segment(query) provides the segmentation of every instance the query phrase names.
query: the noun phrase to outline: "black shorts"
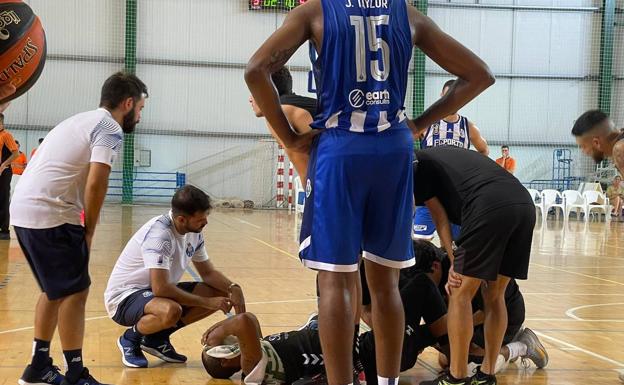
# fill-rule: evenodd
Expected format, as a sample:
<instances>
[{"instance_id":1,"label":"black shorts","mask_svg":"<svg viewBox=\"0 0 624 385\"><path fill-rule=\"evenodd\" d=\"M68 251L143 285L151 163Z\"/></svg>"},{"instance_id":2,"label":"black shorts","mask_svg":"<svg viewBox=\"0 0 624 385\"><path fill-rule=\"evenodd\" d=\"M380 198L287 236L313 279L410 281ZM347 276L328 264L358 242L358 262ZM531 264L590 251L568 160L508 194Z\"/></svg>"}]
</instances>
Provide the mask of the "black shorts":
<instances>
[{"instance_id":1,"label":"black shorts","mask_svg":"<svg viewBox=\"0 0 624 385\"><path fill-rule=\"evenodd\" d=\"M136 325L143 316L146 304L155 298L151 288L138 290L126 297L118 306L115 314L112 319L120 325L129 327ZM192 293L199 282L179 282L177 287L187 292ZM190 307L182 306L183 310L183 316Z\"/></svg>"},{"instance_id":2,"label":"black shorts","mask_svg":"<svg viewBox=\"0 0 624 385\"><path fill-rule=\"evenodd\" d=\"M88 271L89 253L85 238L85 228L79 225L65 224L53 228L45 229L34 229L15 227L17 238L21 248L41 289L47 296L49 300L57 300L82 291L88 288L91 282Z\"/></svg>"},{"instance_id":3,"label":"black shorts","mask_svg":"<svg viewBox=\"0 0 624 385\"><path fill-rule=\"evenodd\" d=\"M456 272L466 276L494 282L499 274L508 277L518 279L527 279L533 232L535 224L535 209L533 204L517 204L497 208L475 218L462 221L462 229L457 243L458 247L455 253L454 268Z\"/></svg>"}]
</instances>

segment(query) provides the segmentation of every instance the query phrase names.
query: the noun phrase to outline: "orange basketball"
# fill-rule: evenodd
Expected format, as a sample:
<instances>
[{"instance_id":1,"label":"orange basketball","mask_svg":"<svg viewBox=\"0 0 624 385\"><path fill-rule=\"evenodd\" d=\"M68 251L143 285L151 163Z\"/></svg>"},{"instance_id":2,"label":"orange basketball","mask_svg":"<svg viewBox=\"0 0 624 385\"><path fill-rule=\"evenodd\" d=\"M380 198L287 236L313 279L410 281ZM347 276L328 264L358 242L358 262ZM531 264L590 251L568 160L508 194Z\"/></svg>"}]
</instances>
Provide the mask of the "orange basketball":
<instances>
[{"instance_id":1,"label":"orange basketball","mask_svg":"<svg viewBox=\"0 0 624 385\"><path fill-rule=\"evenodd\" d=\"M46 55L46 42L45 33L39 18L33 12L31 8L20 0L0 0L0 86L10 83L16 87L16 93L0 101L0 104L16 98L30 89L38 79L44 67Z\"/></svg>"}]
</instances>

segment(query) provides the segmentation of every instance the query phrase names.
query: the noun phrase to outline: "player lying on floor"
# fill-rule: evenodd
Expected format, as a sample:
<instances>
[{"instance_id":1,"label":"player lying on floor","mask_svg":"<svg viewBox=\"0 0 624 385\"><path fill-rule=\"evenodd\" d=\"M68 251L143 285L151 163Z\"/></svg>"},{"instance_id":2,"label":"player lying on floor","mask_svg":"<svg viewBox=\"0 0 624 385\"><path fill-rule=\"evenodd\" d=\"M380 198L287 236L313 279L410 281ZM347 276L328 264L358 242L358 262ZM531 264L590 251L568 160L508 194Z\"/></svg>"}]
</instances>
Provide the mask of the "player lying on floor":
<instances>
[{"instance_id":1,"label":"player lying on floor","mask_svg":"<svg viewBox=\"0 0 624 385\"><path fill-rule=\"evenodd\" d=\"M245 383L289 384L303 377L310 377L324 373L322 355L316 322L312 319L302 329L279 333L262 338L260 326L255 316L250 313L243 313L214 325L204 335L202 342L209 347L202 353L202 360L207 371L213 378L228 378L243 368ZM401 286L400 290L406 313L406 323L401 365L401 372L410 369L415 365L418 356L427 346L442 345L448 352L448 340L446 336L446 308L443 297L438 288L444 286L449 266L444 253L428 242L419 241L414 243L417 265L413 268L402 270ZM357 371L364 371L369 385L376 383L374 335L372 331L361 334L354 349L354 366ZM227 336L235 336L239 342L229 345L224 345ZM525 349L530 352L535 349L532 344L530 349ZM421 325L421 319L426 323Z\"/></svg>"}]
</instances>

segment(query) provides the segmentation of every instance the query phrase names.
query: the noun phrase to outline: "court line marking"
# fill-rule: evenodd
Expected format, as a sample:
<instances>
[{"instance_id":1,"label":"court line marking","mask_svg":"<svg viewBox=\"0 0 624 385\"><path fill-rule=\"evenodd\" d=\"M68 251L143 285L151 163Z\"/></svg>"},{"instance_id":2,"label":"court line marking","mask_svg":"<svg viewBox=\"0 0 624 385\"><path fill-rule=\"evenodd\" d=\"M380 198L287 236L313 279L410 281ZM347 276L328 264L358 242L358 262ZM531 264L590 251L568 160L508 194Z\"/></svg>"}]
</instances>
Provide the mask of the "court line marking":
<instances>
[{"instance_id":1,"label":"court line marking","mask_svg":"<svg viewBox=\"0 0 624 385\"><path fill-rule=\"evenodd\" d=\"M249 222L236 217L232 217L235 219L239 222L243 224L245 224L253 227L257 229L261 229L262 227Z\"/></svg>"},{"instance_id":2,"label":"court line marking","mask_svg":"<svg viewBox=\"0 0 624 385\"><path fill-rule=\"evenodd\" d=\"M615 293L611 294L607 293L565 293L558 292L560 293L546 292L531 292L527 293L523 292L520 294L525 295L537 295L560 296L624 296L624 293Z\"/></svg>"},{"instance_id":3,"label":"court line marking","mask_svg":"<svg viewBox=\"0 0 624 385\"><path fill-rule=\"evenodd\" d=\"M531 263L531 265L562 272L574 275L582 276L583 277L590 278L619 285L624 286L624 283L607 279L589 275L581 273L576 272L568 271L567 270L535 263Z\"/></svg>"},{"instance_id":4,"label":"court line marking","mask_svg":"<svg viewBox=\"0 0 624 385\"><path fill-rule=\"evenodd\" d=\"M526 318L526 321L545 322L584 322L607 323L624 323L624 320L597 319L590 320L586 319L563 318Z\"/></svg>"},{"instance_id":5,"label":"court line marking","mask_svg":"<svg viewBox=\"0 0 624 385\"><path fill-rule=\"evenodd\" d=\"M307 299L281 300L267 301L263 301L249 302L245 305L256 305L267 304L290 303L297 303L317 301L317 298L309 298ZM24 327L0 331L0 335L5 334L22 331L35 329L32 325L28 327ZM85 321L97 320L107 318L111 318L107 315L103 315L105 316L101 316L85 318Z\"/></svg>"},{"instance_id":6,"label":"court line marking","mask_svg":"<svg viewBox=\"0 0 624 385\"><path fill-rule=\"evenodd\" d=\"M587 319L586 319L576 316L575 313L577 311L583 309L596 307L607 306L624 305L623 301L618 303L611 303L597 304L583 305L568 309L565 313L566 315L567 316L573 319L581 321L592 321ZM608 321L617 321L615 320L605 320Z\"/></svg>"},{"instance_id":7,"label":"court line marking","mask_svg":"<svg viewBox=\"0 0 624 385\"><path fill-rule=\"evenodd\" d=\"M552 341L564 346L578 351L586 354L595 358L599 359L617 366L619 368L614 370L618 371L624 366L624 362L620 362L586 349L582 348L578 346L559 339L545 334L541 332L534 331L537 335L541 337Z\"/></svg>"},{"instance_id":8,"label":"court line marking","mask_svg":"<svg viewBox=\"0 0 624 385\"><path fill-rule=\"evenodd\" d=\"M264 241L260 239L253 237L249 237L252 239L262 244L279 252L299 262L300 261L299 257L296 256L271 244Z\"/></svg>"}]
</instances>

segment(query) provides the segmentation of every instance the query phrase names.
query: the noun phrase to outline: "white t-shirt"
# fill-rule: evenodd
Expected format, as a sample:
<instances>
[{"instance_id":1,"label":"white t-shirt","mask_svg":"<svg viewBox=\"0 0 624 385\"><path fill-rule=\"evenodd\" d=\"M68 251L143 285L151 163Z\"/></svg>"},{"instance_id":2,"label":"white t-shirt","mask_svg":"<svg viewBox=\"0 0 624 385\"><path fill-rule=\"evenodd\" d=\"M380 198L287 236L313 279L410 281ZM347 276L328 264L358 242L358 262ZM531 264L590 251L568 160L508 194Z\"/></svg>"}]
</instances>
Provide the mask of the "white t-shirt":
<instances>
[{"instance_id":1,"label":"white t-shirt","mask_svg":"<svg viewBox=\"0 0 624 385\"><path fill-rule=\"evenodd\" d=\"M191 261L200 262L208 260L203 237L201 233L188 233L181 236L176 230L170 213L153 218L140 228L129 241L118 259L110 276L104 296L105 305L108 313L111 318L115 315L118 305L129 295L139 290L151 288L150 269L162 269L169 270L169 282L177 284Z\"/></svg>"},{"instance_id":2,"label":"white t-shirt","mask_svg":"<svg viewBox=\"0 0 624 385\"><path fill-rule=\"evenodd\" d=\"M122 128L112 117L108 110L101 108L95 110L78 114L60 123L49 132L28 165L17 184L11 200L10 209L11 225L34 229L52 228L66 223L80 225L80 214L83 209L84 191L90 163L94 162L112 165L121 147L123 139Z\"/></svg>"}]
</instances>

